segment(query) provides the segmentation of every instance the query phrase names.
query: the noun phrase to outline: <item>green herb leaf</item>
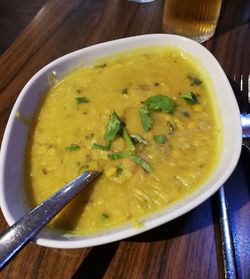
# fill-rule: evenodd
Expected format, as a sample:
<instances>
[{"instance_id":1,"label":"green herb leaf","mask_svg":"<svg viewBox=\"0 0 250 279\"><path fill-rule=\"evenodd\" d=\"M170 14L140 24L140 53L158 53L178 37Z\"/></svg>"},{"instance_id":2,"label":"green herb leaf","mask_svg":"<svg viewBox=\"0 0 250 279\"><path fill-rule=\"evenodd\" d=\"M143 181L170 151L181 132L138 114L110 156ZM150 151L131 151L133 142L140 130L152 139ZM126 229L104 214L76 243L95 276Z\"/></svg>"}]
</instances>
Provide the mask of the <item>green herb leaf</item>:
<instances>
[{"instance_id":1,"label":"green herb leaf","mask_svg":"<svg viewBox=\"0 0 250 279\"><path fill-rule=\"evenodd\" d=\"M202 81L196 77L194 76L188 75L187 77L191 82L191 86L195 86L194 85L198 86L202 84Z\"/></svg>"},{"instance_id":2,"label":"green herb leaf","mask_svg":"<svg viewBox=\"0 0 250 279\"><path fill-rule=\"evenodd\" d=\"M192 92L188 92L188 93L181 94L180 97L184 99L187 103L193 105L191 104L195 104L198 103L198 99L196 94Z\"/></svg>"},{"instance_id":3,"label":"green herb leaf","mask_svg":"<svg viewBox=\"0 0 250 279\"><path fill-rule=\"evenodd\" d=\"M117 175L117 176L121 175L124 169L122 165L118 165L117 167L116 165Z\"/></svg>"},{"instance_id":4,"label":"green herb leaf","mask_svg":"<svg viewBox=\"0 0 250 279\"><path fill-rule=\"evenodd\" d=\"M110 146L111 148L110 144L104 145L102 145L94 143L91 148L93 149L97 149L101 150L106 151L110 150Z\"/></svg>"},{"instance_id":5,"label":"green herb leaf","mask_svg":"<svg viewBox=\"0 0 250 279\"><path fill-rule=\"evenodd\" d=\"M77 102L77 104L87 103L90 101L85 97L77 97L75 98Z\"/></svg>"},{"instance_id":6,"label":"green herb leaf","mask_svg":"<svg viewBox=\"0 0 250 279\"><path fill-rule=\"evenodd\" d=\"M155 142L161 144L163 144L167 142L167 137L164 135L156 135L153 137Z\"/></svg>"},{"instance_id":7,"label":"green herb leaf","mask_svg":"<svg viewBox=\"0 0 250 279\"><path fill-rule=\"evenodd\" d=\"M135 150L135 146L131 138L131 137L128 132L126 128L124 126L123 128L123 138L125 141L129 149L133 151Z\"/></svg>"},{"instance_id":8,"label":"green herb leaf","mask_svg":"<svg viewBox=\"0 0 250 279\"><path fill-rule=\"evenodd\" d=\"M108 125L107 126L104 137L106 143L109 144L114 140L116 136L120 131L122 126L121 122L119 118L115 112L113 112L110 116Z\"/></svg>"},{"instance_id":9,"label":"green herb leaf","mask_svg":"<svg viewBox=\"0 0 250 279\"><path fill-rule=\"evenodd\" d=\"M70 146L66 147L65 146L65 150L70 151L75 151L80 149L80 146L76 144L71 144Z\"/></svg>"},{"instance_id":10,"label":"green herb leaf","mask_svg":"<svg viewBox=\"0 0 250 279\"><path fill-rule=\"evenodd\" d=\"M166 96L159 95L155 95L150 97L146 100L142 102L143 104L147 106L149 111L159 111L169 113L173 113L176 107L175 101L170 97Z\"/></svg>"},{"instance_id":11,"label":"green herb leaf","mask_svg":"<svg viewBox=\"0 0 250 279\"><path fill-rule=\"evenodd\" d=\"M102 213L101 216L103 219L108 219L109 217L110 216L106 213Z\"/></svg>"},{"instance_id":12,"label":"green herb leaf","mask_svg":"<svg viewBox=\"0 0 250 279\"><path fill-rule=\"evenodd\" d=\"M129 157L134 161L134 162L142 167L146 172L151 173L153 170L150 164L140 157L134 154Z\"/></svg>"},{"instance_id":13,"label":"green herb leaf","mask_svg":"<svg viewBox=\"0 0 250 279\"><path fill-rule=\"evenodd\" d=\"M145 107L140 108L139 111L140 117L142 124L143 127L145 131L149 131L152 128L153 122L151 115L147 107L143 106Z\"/></svg>"},{"instance_id":14,"label":"green herb leaf","mask_svg":"<svg viewBox=\"0 0 250 279\"><path fill-rule=\"evenodd\" d=\"M138 135L134 134L135 135L131 135L132 140L136 143L141 143L147 145L148 143L149 142L145 140L145 139Z\"/></svg>"},{"instance_id":15,"label":"green herb leaf","mask_svg":"<svg viewBox=\"0 0 250 279\"><path fill-rule=\"evenodd\" d=\"M108 154L108 158L111 160L119 159L128 157L133 154L131 151L121 151L123 152L119 152Z\"/></svg>"}]
</instances>

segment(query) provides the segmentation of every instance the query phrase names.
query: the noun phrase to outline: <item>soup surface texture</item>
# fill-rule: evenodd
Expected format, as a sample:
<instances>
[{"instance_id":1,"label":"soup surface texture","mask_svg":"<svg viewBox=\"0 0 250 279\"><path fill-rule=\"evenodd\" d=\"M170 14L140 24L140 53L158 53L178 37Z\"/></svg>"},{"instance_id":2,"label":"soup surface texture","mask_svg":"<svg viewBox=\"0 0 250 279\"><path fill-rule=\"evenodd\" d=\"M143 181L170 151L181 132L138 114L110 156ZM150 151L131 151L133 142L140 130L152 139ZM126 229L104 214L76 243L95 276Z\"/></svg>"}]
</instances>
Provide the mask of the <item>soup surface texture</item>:
<instances>
[{"instance_id":1,"label":"soup surface texture","mask_svg":"<svg viewBox=\"0 0 250 279\"><path fill-rule=\"evenodd\" d=\"M77 196L48 226L62 230L66 234L85 235L102 231L126 224L139 225L142 219L151 214L162 210L196 190L208 177L216 166L221 148L222 136L221 124L216 108L215 96L207 74L197 60L180 49L172 47L158 47L154 46L130 51L96 61L93 65L83 66L67 74L50 88L41 106L34 123L27 153L27 192L32 206L37 205L71 180L87 170L96 170L103 171L101 177Z\"/></svg>"}]
</instances>

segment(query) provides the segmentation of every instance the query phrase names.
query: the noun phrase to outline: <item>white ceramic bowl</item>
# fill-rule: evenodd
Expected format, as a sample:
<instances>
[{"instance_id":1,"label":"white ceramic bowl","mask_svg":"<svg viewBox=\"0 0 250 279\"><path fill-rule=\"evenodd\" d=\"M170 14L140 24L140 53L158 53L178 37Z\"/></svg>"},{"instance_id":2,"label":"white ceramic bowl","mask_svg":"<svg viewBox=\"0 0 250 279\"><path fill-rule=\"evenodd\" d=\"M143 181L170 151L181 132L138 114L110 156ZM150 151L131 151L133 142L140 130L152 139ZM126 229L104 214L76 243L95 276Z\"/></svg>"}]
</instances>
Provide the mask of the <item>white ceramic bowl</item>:
<instances>
[{"instance_id":1,"label":"white ceramic bowl","mask_svg":"<svg viewBox=\"0 0 250 279\"><path fill-rule=\"evenodd\" d=\"M64 56L47 65L30 79L21 92L14 106L9 119L4 136L1 149L0 174L0 201L2 210L8 224L11 225L29 210L27 200L24 194L24 159L28 133L30 128L15 117L17 112L26 117L32 117L37 110L45 91L49 87L48 80L48 75L54 70L59 77L76 67L82 64L89 63L97 58L125 50L153 45L173 45L178 47L198 58L205 69L209 74L214 88L224 130L224 138L223 149L218 166L208 180L196 191L188 197L163 211L151 217L144 220L144 226L138 229L130 226L126 226L107 232L87 237L83 237L63 236L54 231L41 231L35 240L37 244L50 247L63 248L72 248L92 246L110 242L132 236L160 225L169 221L189 211L203 202L219 189L219 188L229 177L237 164L241 150L242 136L240 117L238 106L231 87L224 72L219 64L210 52L199 44L189 39L179 36L163 34L154 34L127 38L108 42L88 47L74 52Z\"/></svg>"}]
</instances>

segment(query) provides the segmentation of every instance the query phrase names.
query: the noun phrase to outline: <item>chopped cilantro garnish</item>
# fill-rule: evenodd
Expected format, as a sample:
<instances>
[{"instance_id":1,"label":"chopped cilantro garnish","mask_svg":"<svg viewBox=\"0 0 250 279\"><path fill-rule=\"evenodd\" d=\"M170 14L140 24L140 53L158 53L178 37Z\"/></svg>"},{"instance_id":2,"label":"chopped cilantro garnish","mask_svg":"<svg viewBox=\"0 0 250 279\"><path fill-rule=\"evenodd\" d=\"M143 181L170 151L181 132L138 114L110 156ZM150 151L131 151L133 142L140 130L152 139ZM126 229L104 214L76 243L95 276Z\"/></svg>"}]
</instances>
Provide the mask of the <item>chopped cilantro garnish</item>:
<instances>
[{"instance_id":1,"label":"chopped cilantro garnish","mask_svg":"<svg viewBox=\"0 0 250 279\"><path fill-rule=\"evenodd\" d=\"M75 151L80 149L80 146L76 144L71 144L70 146L66 147L65 146L65 150L70 151Z\"/></svg>"},{"instance_id":2,"label":"chopped cilantro garnish","mask_svg":"<svg viewBox=\"0 0 250 279\"><path fill-rule=\"evenodd\" d=\"M108 154L108 158L111 160L119 159L128 157L133 154L131 151L121 151L123 152L119 152Z\"/></svg>"},{"instance_id":3,"label":"chopped cilantro garnish","mask_svg":"<svg viewBox=\"0 0 250 279\"><path fill-rule=\"evenodd\" d=\"M117 167L116 165L117 176L121 175L121 173L122 173L124 169L122 165L118 165Z\"/></svg>"},{"instance_id":4,"label":"chopped cilantro garnish","mask_svg":"<svg viewBox=\"0 0 250 279\"><path fill-rule=\"evenodd\" d=\"M149 131L152 128L153 122L151 115L147 107L143 106L145 107L140 108L139 111L140 117L142 124L143 127L145 131Z\"/></svg>"},{"instance_id":5,"label":"chopped cilantro garnish","mask_svg":"<svg viewBox=\"0 0 250 279\"><path fill-rule=\"evenodd\" d=\"M122 125L120 120L116 113L114 112L112 112L111 116L110 114L109 122L106 129L104 137L106 143L109 144L114 140L117 135L121 130Z\"/></svg>"},{"instance_id":6,"label":"chopped cilantro garnish","mask_svg":"<svg viewBox=\"0 0 250 279\"><path fill-rule=\"evenodd\" d=\"M129 149L130 150L134 151L135 150L135 146L131 138L131 137L128 132L126 128L124 126L123 129L123 138L125 141Z\"/></svg>"},{"instance_id":7,"label":"chopped cilantro garnish","mask_svg":"<svg viewBox=\"0 0 250 279\"><path fill-rule=\"evenodd\" d=\"M87 103L90 101L85 97L77 97L75 98L77 102L77 104Z\"/></svg>"},{"instance_id":8,"label":"chopped cilantro garnish","mask_svg":"<svg viewBox=\"0 0 250 279\"><path fill-rule=\"evenodd\" d=\"M101 150L106 151L110 150L110 144L104 145L102 145L94 143L92 146L92 149L97 149Z\"/></svg>"},{"instance_id":9,"label":"chopped cilantro garnish","mask_svg":"<svg viewBox=\"0 0 250 279\"><path fill-rule=\"evenodd\" d=\"M141 143L146 145L147 143L148 145L148 141L145 140L145 139L138 135L134 134L135 135L131 135L132 140L136 143Z\"/></svg>"},{"instance_id":10,"label":"chopped cilantro garnish","mask_svg":"<svg viewBox=\"0 0 250 279\"><path fill-rule=\"evenodd\" d=\"M130 157L134 162L142 167L146 172L151 173L153 169L152 168L150 164L140 157L135 154L131 155Z\"/></svg>"},{"instance_id":11,"label":"chopped cilantro garnish","mask_svg":"<svg viewBox=\"0 0 250 279\"><path fill-rule=\"evenodd\" d=\"M101 216L103 219L108 219L109 217L110 216L106 213L102 213Z\"/></svg>"},{"instance_id":12,"label":"chopped cilantro garnish","mask_svg":"<svg viewBox=\"0 0 250 279\"><path fill-rule=\"evenodd\" d=\"M156 135L153 137L155 142L161 144L163 144L167 142L167 137L164 135Z\"/></svg>"},{"instance_id":13,"label":"chopped cilantro garnish","mask_svg":"<svg viewBox=\"0 0 250 279\"><path fill-rule=\"evenodd\" d=\"M155 95L150 97L146 100L142 102L147 107L149 111L159 111L169 113L175 112L174 111L176 107L175 101L171 98L171 97L159 95Z\"/></svg>"},{"instance_id":14,"label":"chopped cilantro garnish","mask_svg":"<svg viewBox=\"0 0 250 279\"><path fill-rule=\"evenodd\" d=\"M150 164L135 154L136 149L135 142L140 143L147 144L148 142L139 135L133 135L131 136L115 112L110 115L109 123L108 123L104 137L106 144L107 145L93 144L92 149L99 149L107 151L110 150L112 142L116 137L118 133L122 132L122 136L127 145L127 150L111 153L107 155L110 160L114 160L124 158L129 158L139 165L147 172L152 172L152 168ZM152 120L148 108L145 106L139 110L142 111L142 121L146 120L147 124L143 123L147 129L150 129L152 125ZM122 165L118 165L116 168L117 174L118 177L122 173L123 169Z\"/></svg>"},{"instance_id":15,"label":"chopped cilantro garnish","mask_svg":"<svg viewBox=\"0 0 250 279\"><path fill-rule=\"evenodd\" d=\"M175 101L171 98L167 96L157 95L150 97L141 103L144 105L141 109L140 107L139 111L142 124L142 125L145 131L149 131L152 128L153 122L152 118L151 113L152 112L158 111L168 113L173 113L176 107Z\"/></svg>"},{"instance_id":16,"label":"chopped cilantro garnish","mask_svg":"<svg viewBox=\"0 0 250 279\"><path fill-rule=\"evenodd\" d=\"M102 145L94 143L92 146L92 149L97 149L106 151L110 150L112 141L114 140L117 135L121 130L122 126L122 124L119 118L115 112L113 112L110 116L108 124L104 135L104 139L106 143L105 145Z\"/></svg>"},{"instance_id":17,"label":"chopped cilantro garnish","mask_svg":"<svg viewBox=\"0 0 250 279\"><path fill-rule=\"evenodd\" d=\"M191 104L195 104L198 103L198 99L196 94L192 92L188 92L188 93L181 94L180 97L184 99L187 103L193 105Z\"/></svg>"},{"instance_id":18,"label":"chopped cilantro garnish","mask_svg":"<svg viewBox=\"0 0 250 279\"><path fill-rule=\"evenodd\" d=\"M194 76L188 75L187 77L191 82L191 86L195 86L194 85L198 86L202 84L202 81L196 77Z\"/></svg>"}]
</instances>

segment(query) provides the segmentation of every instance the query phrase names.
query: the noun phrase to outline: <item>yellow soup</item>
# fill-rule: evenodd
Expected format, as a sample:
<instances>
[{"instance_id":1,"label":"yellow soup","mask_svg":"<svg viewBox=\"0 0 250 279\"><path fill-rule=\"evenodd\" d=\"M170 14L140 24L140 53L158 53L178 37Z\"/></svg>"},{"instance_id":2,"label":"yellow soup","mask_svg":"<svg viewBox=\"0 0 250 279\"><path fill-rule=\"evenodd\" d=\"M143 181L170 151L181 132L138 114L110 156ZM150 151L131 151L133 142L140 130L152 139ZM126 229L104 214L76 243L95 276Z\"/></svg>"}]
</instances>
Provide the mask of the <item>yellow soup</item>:
<instances>
[{"instance_id":1,"label":"yellow soup","mask_svg":"<svg viewBox=\"0 0 250 279\"><path fill-rule=\"evenodd\" d=\"M32 206L36 205L44 200L68 182L87 170L102 170L102 175L96 182L89 186L50 223L50 227L62 230L67 234L83 235L102 231L126 224L138 225L144 217L164 209L197 189L208 177L216 166L221 148L222 136L221 124L217 115L214 93L207 76L198 61L182 50L172 47L150 47L131 51L97 61L93 65L79 68L68 74L51 88L41 106L34 124L28 150L27 161L28 192Z\"/></svg>"}]
</instances>

